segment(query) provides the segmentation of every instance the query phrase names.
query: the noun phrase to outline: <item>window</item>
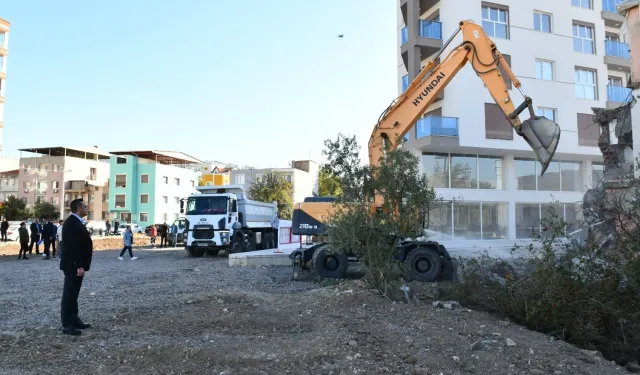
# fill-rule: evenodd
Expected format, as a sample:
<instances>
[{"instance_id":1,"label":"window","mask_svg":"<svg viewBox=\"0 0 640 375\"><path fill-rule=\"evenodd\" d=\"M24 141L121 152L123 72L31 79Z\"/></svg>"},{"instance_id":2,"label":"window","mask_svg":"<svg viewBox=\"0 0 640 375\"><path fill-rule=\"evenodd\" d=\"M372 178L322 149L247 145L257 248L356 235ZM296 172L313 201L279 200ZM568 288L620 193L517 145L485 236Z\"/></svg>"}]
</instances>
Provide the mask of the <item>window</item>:
<instances>
[{"instance_id":1,"label":"window","mask_svg":"<svg viewBox=\"0 0 640 375\"><path fill-rule=\"evenodd\" d=\"M96 180L97 176L97 169L95 168L90 168L89 180Z\"/></svg>"},{"instance_id":2,"label":"window","mask_svg":"<svg viewBox=\"0 0 640 375\"><path fill-rule=\"evenodd\" d=\"M571 191L580 192L584 191L582 180L582 175L581 162L575 161L553 161L549 164L548 168L543 176L539 176L541 167L535 159L516 158L514 161L514 167L517 183L516 190L523 190L554 191Z\"/></svg>"},{"instance_id":3,"label":"window","mask_svg":"<svg viewBox=\"0 0 640 375\"><path fill-rule=\"evenodd\" d=\"M485 103L485 130L486 138L493 139L513 140L513 128L510 122L497 104L493 103Z\"/></svg>"},{"instance_id":4,"label":"window","mask_svg":"<svg viewBox=\"0 0 640 375\"><path fill-rule=\"evenodd\" d=\"M124 208L126 205L126 198L124 194L116 194L115 197L115 208Z\"/></svg>"},{"instance_id":5,"label":"window","mask_svg":"<svg viewBox=\"0 0 640 375\"><path fill-rule=\"evenodd\" d=\"M179 178L175 178L174 181L175 181L175 185L179 186L180 184L180 180Z\"/></svg>"},{"instance_id":6,"label":"window","mask_svg":"<svg viewBox=\"0 0 640 375\"><path fill-rule=\"evenodd\" d=\"M194 180L190 180L190 184L192 188L195 187L195 181Z\"/></svg>"},{"instance_id":7,"label":"window","mask_svg":"<svg viewBox=\"0 0 640 375\"><path fill-rule=\"evenodd\" d=\"M561 191L574 191L579 192L583 191L583 186L581 168L581 162L560 161L561 175Z\"/></svg>"},{"instance_id":8,"label":"window","mask_svg":"<svg viewBox=\"0 0 640 375\"><path fill-rule=\"evenodd\" d=\"M284 176L279 176L286 181L291 183L292 181L292 176L290 175L282 175Z\"/></svg>"},{"instance_id":9,"label":"window","mask_svg":"<svg viewBox=\"0 0 640 375\"><path fill-rule=\"evenodd\" d=\"M116 163L119 164L126 164L127 162L127 158L125 157L116 157Z\"/></svg>"},{"instance_id":10,"label":"window","mask_svg":"<svg viewBox=\"0 0 640 375\"><path fill-rule=\"evenodd\" d=\"M108 195L106 194L102 194L102 201L103 203L108 201Z\"/></svg>"},{"instance_id":11,"label":"window","mask_svg":"<svg viewBox=\"0 0 640 375\"><path fill-rule=\"evenodd\" d=\"M451 158L451 188L477 188L477 160L476 156L452 155Z\"/></svg>"},{"instance_id":12,"label":"window","mask_svg":"<svg viewBox=\"0 0 640 375\"><path fill-rule=\"evenodd\" d=\"M167 213L163 213L163 220L165 223L168 219L168 215Z\"/></svg>"},{"instance_id":13,"label":"window","mask_svg":"<svg viewBox=\"0 0 640 375\"><path fill-rule=\"evenodd\" d=\"M582 219L582 213L581 204L571 203L541 204L523 203L516 203L516 237L519 239L526 239L539 234L551 234L550 231L543 231L543 227L550 224L554 221L562 219L567 223L567 228L565 228L565 234L575 230Z\"/></svg>"},{"instance_id":14,"label":"window","mask_svg":"<svg viewBox=\"0 0 640 375\"><path fill-rule=\"evenodd\" d=\"M89 202L91 203L95 202L95 196L94 194L90 194L89 197Z\"/></svg>"},{"instance_id":15,"label":"window","mask_svg":"<svg viewBox=\"0 0 640 375\"><path fill-rule=\"evenodd\" d=\"M116 174L116 177L115 182L116 188L126 188L127 184L127 178L126 174Z\"/></svg>"},{"instance_id":16,"label":"window","mask_svg":"<svg viewBox=\"0 0 640 375\"><path fill-rule=\"evenodd\" d=\"M245 175L243 174L237 174L235 183L240 185L244 185L245 183Z\"/></svg>"},{"instance_id":17,"label":"window","mask_svg":"<svg viewBox=\"0 0 640 375\"><path fill-rule=\"evenodd\" d=\"M139 221L142 222L147 222L148 220L148 213L140 213L139 216Z\"/></svg>"},{"instance_id":18,"label":"window","mask_svg":"<svg viewBox=\"0 0 640 375\"><path fill-rule=\"evenodd\" d=\"M535 63L536 65L536 79L553 81L553 63L549 61L539 60L537 59Z\"/></svg>"},{"instance_id":19,"label":"window","mask_svg":"<svg viewBox=\"0 0 640 375\"><path fill-rule=\"evenodd\" d=\"M168 196L163 196L163 202L166 204L168 204Z\"/></svg>"},{"instance_id":20,"label":"window","mask_svg":"<svg viewBox=\"0 0 640 375\"><path fill-rule=\"evenodd\" d=\"M52 197L51 199L51 203L55 205L59 204L59 198L57 197Z\"/></svg>"},{"instance_id":21,"label":"window","mask_svg":"<svg viewBox=\"0 0 640 375\"><path fill-rule=\"evenodd\" d=\"M578 144L582 146L598 146L598 139L600 135L600 127L598 123L594 122L593 118L594 114L585 114L577 113L578 133Z\"/></svg>"},{"instance_id":22,"label":"window","mask_svg":"<svg viewBox=\"0 0 640 375\"><path fill-rule=\"evenodd\" d=\"M150 183L149 182L149 175L147 174L142 174L140 177L140 182L144 184Z\"/></svg>"},{"instance_id":23,"label":"window","mask_svg":"<svg viewBox=\"0 0 640 375\"><path fill-rule=\"evenodd\" d=\"M538 183L538 190L543 191L561 191L560 170L560 163L557 161L551 161L548 166L547 170L543 176L539 176L539 173L537 173Z\"/></svg>"},{"instance_id":24,"label":"window","mask_svg":"<svg viewBox=\"0 0 640 375\"><path fill-rule=\"evenodd\" d=\"M588 25L574 22L573 27L573 42L575 52L579 52L591 54L595 54L594 34L594 30L593 26Z\"/></svg>"},{"instance_id":25,"label":"window","mask_svg":"<svg viewBox=\"0 0 640 375\"><path fill-rule=\"evenodd\" d=\"M52 171L54 172L58 172L59 170L59 165L57 164L53 164L52 167Z\"/></svg>"},{"instance_id":26,"label":"window","mask_svg":"<svg viewBox=\"0 0 640 375\"><path fill-rule=\"evenodd\" d=\"M458 203L444 202L437 205L434 209L430 211L428 224L426 223L427 234L431 240L472 239L506 239L508 230L508 204L500 202L462 202Z\"/></svg>"},{"instance_id":27,"label":"window","mask_svg":"<svg viewBox=\"0 0 640 375\"><path fill-rule=\"evenodd\" d=\"M165 184L169 184L168 183L169 180L167 176L163 176L163 180Z\"/></svg>"},{"instance_id":28,"label":"window","mask_svg":"<svg viewBox=\"0 0 640 375\"><path fill-rule=\"evenodd\" d=\"M556 109L551 108L539 107L538 106L536 115L546 117L546 118L555 122L556 120Z\"/></svg>"},{"instance_id":29,"label":"window","mask_svg":"<svg viewBox=\"0 0 640 375\"><path fill-rule=\"evenodd\" d=\"M622 81L623 83L622 78L618 77L610 76L608 78L608 85L610 86L621 87L623 86Z\"/></svg>"},{"instance_id":30,"label":"window","mask_svg":"<svg viewBox=\"0 0 640 375\"><path fill-rule=\"evenodd\" d=\"M435 188L449 188L449 159L447 154L422 154L422 161L423 171L427 178L429 185Z\"/></svg>"},{"instance_id":31,"label":"window","mask_svg":"<svg viewBox=\"0 0 640 375\"><path fill-rule=\"evenodd\" d=\"M454 237L462 239L481 239L482 235L480 222L481 208L481 203L464 203L455 203L453 206L454 210L453 214L454 222Z\"/></svg>"},{"instance_id":32,"label":"window","mask_svg":"<svg viewBox=\"0 0 640 375\"><path fill-rule=\"evenodd\" d=\"M255 180L257 181L261 181L263 177L263 174L256 174L255 176Z\"/></svg>"},{"instance_id":33,"label":"window","mask_svg":"<svg viewBox=\"0 0 640 375\"><path fill-rule=\"evenodd\" d=\"M496 5L482 5L482 27L489 37L508 39L509 38L508 31L508 8Z\"/></svg>"},{"instance_id":34,"label":"window","mask_svg":"<svg viewBox=\"0 0 640 375\"><path fill-rule=\"evenodd\" d=\"M108 212L107 211L103 211L102 214L102 220L107 220L108 216Z\"/></svg>"},{"instance_id":35,"label":"window","mask_svg":"<svg viewBox=\"0 0 640 375\"><path fill-rule=\"evenodd\" d=\"M591 0L571 0L572 7L573 6L589 9L592 9L591 2Z\"/></svg>"},{"instance_id":36,"label":"window","mask_svg":"<svg viewBox=\"0 0 640 375\"><path fill-rule=\"evenodd\" d=\"M52 181L52 188L55 189L59 189L60 187L59 181Z\"/></svg>"},{"instance_id":37,"label":"window","mask_svg":"<svg viewBox=\"0 0 640 375\"><path fill-rule=\"evenodd\" d=\"M514 167L516 178L516 190L537 190L537 184L536 165L537 161L532 159L522 159L516 158L514 161Z\"/></svg>"},{"instance_id":38,"label":"window","mask_svg":"<svg viewBox=\"0 0 640 375\"><path fill-rule=\"evenodd\" d=\"M551 33L552 32L551 25L551 15L549 14L544 13L536 11L534 11L534 30L543 32L547 33Z\"/></svg>"},{"instance_id":39,"label":"window","mask_svg":"<svg viewBox=\"0 0 640 375\"><path fill-rule=\"evenodd\" d=\"M147 194L141 194L140 197L140 203L144 204L149 203L149 195Z\"/></svg>"},{"instance_id":40,"label":"window","mask_svg":"<svg viewBox=\"0 0 640 375\"><path fill-rule=\"evenodd\" d=\"M478 156L478 189L503 189L503 178L502 173L503 169L502 158L490 156Z\"/></svg>"},{"instance_id":41,"label":"window","mask_svg":"<svg viewBox=\"0 0 640 375\"><path fill-rule=\"evenodd\" d=\"M180 198L178 197L174 197L174 203L179 204L180 202Z\"/></svg>"},{"instance_id":42,"label":"window","mask_svg":"<svg viewBox=\"0 0 640 375\"><path fill-rule=\"evenodd\" d=\"M585 68L577 68L576 66L574 75L575 85L575 94L577 99L597 100L596 79L596 72Z\"/></svg>"}]
</instances>

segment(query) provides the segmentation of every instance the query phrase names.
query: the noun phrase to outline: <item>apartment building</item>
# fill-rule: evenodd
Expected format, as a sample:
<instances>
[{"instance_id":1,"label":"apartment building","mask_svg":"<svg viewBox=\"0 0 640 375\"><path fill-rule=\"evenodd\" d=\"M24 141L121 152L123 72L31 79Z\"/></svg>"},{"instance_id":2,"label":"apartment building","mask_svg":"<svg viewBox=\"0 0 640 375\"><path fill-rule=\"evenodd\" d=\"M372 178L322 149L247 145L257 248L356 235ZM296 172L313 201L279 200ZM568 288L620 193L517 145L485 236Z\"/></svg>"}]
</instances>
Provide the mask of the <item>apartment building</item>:
<instances>
[{"instance_id":1,"label":"apartment building","mask_svg":"<svg viewBox=\"0 0 640 375\"><path fill-rule=\"evenodd\" d=\"M71 200L71 193L67 194L66 190L69 181L85 181L94 186L103 186L109 180L109 154L96 147L91 148L75 147L48 147L42 148L20 149L18 185L18 197L25 199L29 206L39 201L46 201L57 207L65 218L71 213L68 204Z\"/></svg>"},{"instance_id":2,"label":"apartment building","mask_svg":"<svg viewBox=\"0 0 640 375\"><path fill-rule=\"evenodd\" d=\"M496 0L489 2L473 0L398 0L398 70L398 89L401 94L428 61L432 60L448 38L456 31L461 20L471 20L481 25L497 46L522 84L523 91L533 99L536 112L560 124L562 133L555 157L544 176L540 176L540 167L526 142L514 132L482 82L470 66L464 67L438 97L407 135L404 146L421 159L421 171L427 175L440 196L451 201L433 214L429 233L441 240L454 239L481 240L530 238L532 233L543 231L540 220L546 218L550 208L571 224L581 220L580 207L583 193L603 171L602 157L597 146L599 130L592 117L592 107L613 108L629 100L630 92L626 87L630 66L628 46L619 31L625 19L616 12L617 0ZM507 77L503 75L515 105L519 105L523 98ZM460 34L442 53L440 61L463 40ZM529 117L525 110L522 120Z\"/></svg>"},{"instance_id":3,"label":"apartment building","mask_svg":"<svg viewBox=\"0 0 640 375\"><path fill-rule=\"evenodd\" d=\"M70 202L75 199L82 199L87 203L88 209L86 220L105 220L109 218L108 201L109 181L102 184L95 183L95 181L87 180L72 180L65 182L64 188L65 192L64 199L64 217L70 216Z\"/></svg>"},{"instance_id":4,"label":"apartment building","mask_svg":"<svg viewBox=\"0 0 640 375\"><path fill-rule=\"evenodd\" d=\"M0 172L0 202L3 202L10 196L18 197L18 183L19 169Z\"/></svg>"},{"instance_id":5,"label":"apartment building","mask_svg":"<svg viewBox=\"0 0 640 375\"><path fill-rule=\"evenodd\" d=\"M196 191L197 179L197 165L203 162L181 152L167 151L114 151L110 161L111 167L111 174L109 182L109 190L108 205L111 219L117 219L121 222L136 223L142 226L166 222L170 223L179 218L179 209L180 199L186 197Z\"/></svg>"},{"instance_id":6,"label":"apartment building","mask_svg":"<svg viewBox=\"0 0 640 375\"><path fill-rule=\"evenodd\" d=\"M287 181L291 182L293 187L293 194L292 198L294 202L302 202L305 197L313 196L317 196L318 192L318 184L319 166L316 162L309 160L292 161L291 167L287 168L241 169L234 169L230 171L230 176L231 184L238 185L243 185L247 191L253 183L263 177L265 174L272 173L283 178Z\"/></svg>"},{"instance_id":7,"label":"apartment building","mask_svg":"<svg viewBox=\"0 0 640 375\"><path fill-rule=\"evenodd\" d=\"M8 21L0 18L0 153L2 150L2 130L4 125L4 121L5 89L6 83L7 63L8 47L10 24Z\"/></svg>"}]
</instances>

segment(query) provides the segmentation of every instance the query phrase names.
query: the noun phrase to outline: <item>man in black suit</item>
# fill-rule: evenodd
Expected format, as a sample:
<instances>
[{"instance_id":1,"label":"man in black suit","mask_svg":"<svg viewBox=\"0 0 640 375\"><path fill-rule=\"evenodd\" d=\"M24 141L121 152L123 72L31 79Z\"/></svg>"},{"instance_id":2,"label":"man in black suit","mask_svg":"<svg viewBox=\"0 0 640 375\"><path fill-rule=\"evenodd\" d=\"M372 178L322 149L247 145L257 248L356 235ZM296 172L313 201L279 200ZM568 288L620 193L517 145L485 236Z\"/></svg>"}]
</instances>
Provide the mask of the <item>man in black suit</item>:
<instances>
[{"instance_id":1,"label":"man in black suit","mask_svg":"<svg viewBox=\"0 0 640 375\"><path fill-rule=\"evenodd\" d=\"M56 231L56 227L51 220L47 220L45 225L43 225L42 230L42 237L44 245L44 249L45 259L50 259L50 250L52 246L53 252L53 256L55 259L56 249L55 245Z\"/></svg>"},{"instance_id":2,"label":"man in black suit","mask_svg":"<svg viewBox=\"0 0 640 375\"><path fill-rule=\"evenodd\" d=\"M0 224L0 240L6 242L7 240L7 233L9 226L9 224L6 218L4 218L2 222Z\"/></svg>"},{"instance_id":3,"label":"man in black suit","mask_svg":"<svg viewBox=\"0 0 640 375\"><path fill-rule=\"evenodd\" d=\"M30 235L31 241L29 247L29 254L32 255L33 247L35 243L36 251L36 255L40 254L39 249L39 244L41 232L41 226L38 221L38 219L34 220L30 226Z\"/></svg>"},{"instance_id":4,"label":"man in black suit","mask_svg":"<svg viewBox=\"0 0 640 375\"><path fill-rule=\"evenodd\" d=\"M91 324L86 324L78 317L78 305L77 301L84 275L90 268L92 258L93 246L91 237L83 222L83 218L87 213L87 206L82 199L75 199L70 204L71 214L64 223L62 231L62 236L64 240L64 254L61 259L60 264L60 268L64 273L64 282L63 293L61 303L61 317L63 334L78 335L82 334L81 329L91 328Z\"/></svg>"}]
</instances>

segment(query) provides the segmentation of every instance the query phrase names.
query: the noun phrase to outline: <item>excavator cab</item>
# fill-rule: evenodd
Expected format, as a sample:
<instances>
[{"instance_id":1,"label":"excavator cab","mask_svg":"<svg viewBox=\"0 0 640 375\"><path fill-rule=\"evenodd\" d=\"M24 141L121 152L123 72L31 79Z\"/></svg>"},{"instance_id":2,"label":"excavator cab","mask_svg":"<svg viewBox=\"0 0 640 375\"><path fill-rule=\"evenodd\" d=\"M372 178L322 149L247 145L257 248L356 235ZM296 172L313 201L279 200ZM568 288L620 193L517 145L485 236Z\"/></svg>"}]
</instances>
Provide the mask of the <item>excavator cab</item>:
<instances>
[{"instance_id":1,"label":"excavator cab","mask_svg":"<svg viewBox=\"0 0 640 375\"><path fill-rule=\"evenodd\" d=\"M544 174L556 151L559 141L561 132L559 125L543 116L537 116L533 109L531 98L525 96L525 101L508 117L513 120L517 119L518 115L526 109L528 109L530 114L530 118L521 123L520 126L515 127L517 133L525 139L536 155L542 166L542 170L540 176Z\"/></svg>"}]
</instances>

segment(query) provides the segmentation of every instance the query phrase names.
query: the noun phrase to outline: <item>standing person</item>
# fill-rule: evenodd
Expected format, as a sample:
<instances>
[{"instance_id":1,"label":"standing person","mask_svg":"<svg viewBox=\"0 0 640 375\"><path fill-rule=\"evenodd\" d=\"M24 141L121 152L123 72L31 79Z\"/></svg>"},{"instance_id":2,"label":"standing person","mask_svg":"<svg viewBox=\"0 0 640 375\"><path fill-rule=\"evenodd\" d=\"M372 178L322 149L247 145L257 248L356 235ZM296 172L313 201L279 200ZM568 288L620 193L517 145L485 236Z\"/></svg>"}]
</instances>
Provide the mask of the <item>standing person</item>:
<instances>
[{"instance_id":1,"label":"standing person","mask_svg":"<svg viewBox=\"0 0 640 375\"><path fill-rule=\"evenodd\" d=\"M105 222L106 232L106 236L109 236L110 235L111 223L111 222L108 218Z\"/></svg>"},{"instance_id":2,"label":"standing person","mask_svg":"<svg viewBox=\"0 0 640 375\"><path fill-rule=\"evenodd\" d=\"M116 218L114 225L114 228L113 233L115 234L119 234L119 222Z\"/></svg>"},{"instance_id":3,"label":"standing person","mask_svg":"<svg viewBox=\"0 0 640 375\"><path fill-rule=\"evenodd\" d=\"M133 234L131 230L131 226L127 224L123 237L124 246L118 258L120 260L124 260L123 256L126 250L127 251L128 250L131 260L135 260L139 258L138 257L134 257L132 252L133 238Z\"/></svg>"},{"instance_id":4,"label":"standing person","mask_svg":"<svg viewBox=\"0 0 640 375\"><path fill-rule=\"evenodd\" d=\"M171 237L172 247L176 247L177 245L178 226L177 226L175 222L174 222L171 227L170 229L171 233Z\"/></svg>"},{"instance_id":5,"label":"standing person","mask_svg":"<svg viewBox=\"0 0 640 375\"><path fill-rule=\"evenodd\" d=\"M86 324L79 318L78 311L78 298L84 276L90 269L93 250L93 245L91 237L83 222L83 217L86 216L88 210L87 206L82 199L76 199L70 202L71 215L68 218L63 228L62 232L64 240L64 256L61 260L60 264L60 268L64 273L64 284L61 302L61 321L63 334L76 335L82 335L81 329L91 328L91 324Z\"/></svg>"},{"instance_id":6,"label":"standing person","mask_svg":"<svg viewBox=\"0 0 640 375\"><path fill-rule=\"evenodd\" d=\"M160 247L167 247L168 245L168 232L169 232L167 223L165 222L161 225L160 229L161 241Z\"/></svg>"},{"instance_id":7,"label":"standing person","mask_svg":"<svg viewBox=\"0 0 640 375\"><path fill-rule=\"evenodd\" d=\"M42 240L44 243L44 259L49 259L50 251L52 243L53 245L53 257L56 258L56 247L55 242L53 242L56 238L56 227L51 220L44 220L47 222L42 227Z\"/></svg>"},{"instance_id":8,"label":"standing person","mask_svg":"<svg viewBox=\"0 0 640 375\"><path fill-rule=\"evenodd\" d=\"M25 222L21 222L18 231L19 234L20 248L18 260L19 258L20 260L22 255L22 259L28 259L26 256L28 250L29 238L29 233L26 227L26 226Z\"/></svg>"},{"instance_id":9,"label":"standing person","mask_svg":"<svg viewBox=\"0 0 640 375\"><path fill-rule=\"evenodd\" d=\"M6 242L7 240L7 233L9 226L9 224L6 218L5 217L0 225L0 240Z\"/></svg>"},{"instance_id":10,"label":"standing person","mask_svg":"<svg viewBox=\"0 0 640 375\"><path fill-rule=\"evenodd\" d=\"M152 248L155 248L155 242L158 232L156 227L155 224L152 224L152 227L150 231L151 242Z\"/></svg>"},{"instance_id":11,"label":"standing person","mask_svg":"<svg viewBox=\"0 0 640 375\"><path fill-rule=\"evenodd\" d=\"M62 232L64 220L60 220L57 229L56 237L57 245L59 252L60 259L62 256Z\"/></svg>"},{"instance_id":12,"label":"standing person","mask_svg":"<svg viewBox=\"0 0 640 375\"><path fill-rule=\"evenodd\" d=\"M37 218L30 226L30 237L31 241L29 247L29 254L32 255L33 247L35 243L36 251L36 255L40 254L39 249L39 245L41 234L41 226L38 221Z\"/></svg>"}]
</instances>

